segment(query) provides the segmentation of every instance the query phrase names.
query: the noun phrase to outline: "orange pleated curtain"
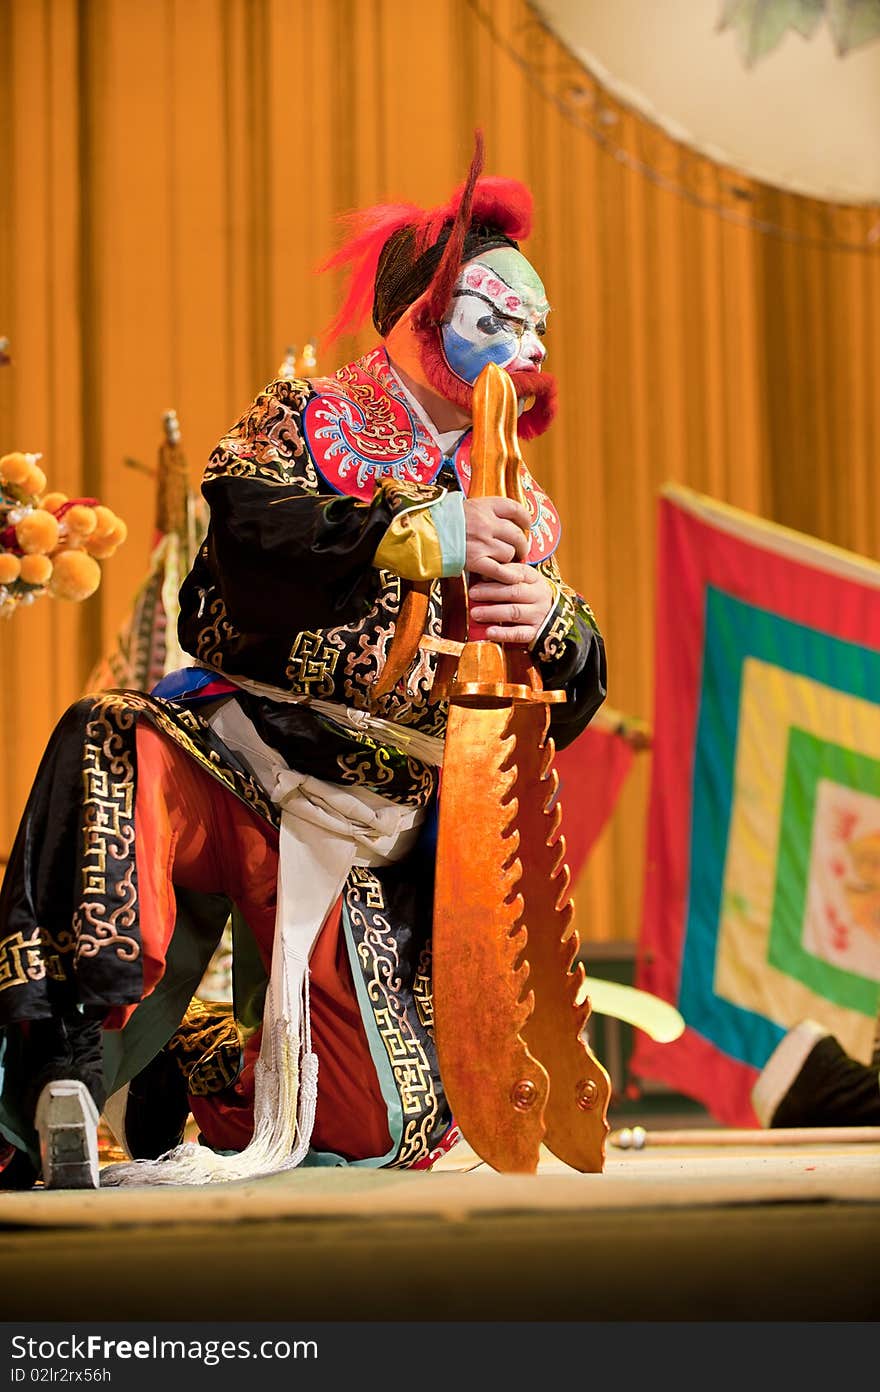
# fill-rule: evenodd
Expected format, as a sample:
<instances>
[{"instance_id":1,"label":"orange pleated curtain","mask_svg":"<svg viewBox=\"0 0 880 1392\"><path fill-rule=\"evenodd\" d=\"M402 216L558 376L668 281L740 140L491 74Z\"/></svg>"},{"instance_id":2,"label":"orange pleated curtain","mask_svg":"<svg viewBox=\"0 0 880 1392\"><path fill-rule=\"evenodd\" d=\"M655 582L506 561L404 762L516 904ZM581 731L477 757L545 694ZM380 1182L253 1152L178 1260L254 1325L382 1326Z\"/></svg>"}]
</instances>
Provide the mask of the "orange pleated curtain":
<instances>
[{"instance_id":1,"label":"orange pleated curtain","mask_svg":"<svg viewBox=\"0 0 880 1392\"><path fill-rule=\"evenodd\" d=\"M611 705L650 721L653 696L655 513L658 487L669 479L869 556L878 555L880 208L831 206L769 188L687 150L611 97L542 26L525 0L311 0L0 0L0 333L10 338L14 363L0 370L0 449L42 450L51 488L100 498L129 521L129 540L105 566L100 591L80 606L42 599L0 627L0 853L7 853L47 736L113 635L147 566L155 484L122 461L154 462L165 409L177 410L195 485L215 440L273 375L287 348L320 333L338 304L341 281L313 270L334 245L336 213L388 198L437 203L464 177L477 124L485 131L488 171L524 178L535 192L537 230L526 248L542 272L553 306L548 343L560 386L560 415L548 436L528 447L529 463L563 511L562 568L593 605L608 640ZM577 925L587 942L638 937L649 758L642 755L577 890ZM370 344L366 331L318 363L326 371Z\"/></svg>"}]
</instances>

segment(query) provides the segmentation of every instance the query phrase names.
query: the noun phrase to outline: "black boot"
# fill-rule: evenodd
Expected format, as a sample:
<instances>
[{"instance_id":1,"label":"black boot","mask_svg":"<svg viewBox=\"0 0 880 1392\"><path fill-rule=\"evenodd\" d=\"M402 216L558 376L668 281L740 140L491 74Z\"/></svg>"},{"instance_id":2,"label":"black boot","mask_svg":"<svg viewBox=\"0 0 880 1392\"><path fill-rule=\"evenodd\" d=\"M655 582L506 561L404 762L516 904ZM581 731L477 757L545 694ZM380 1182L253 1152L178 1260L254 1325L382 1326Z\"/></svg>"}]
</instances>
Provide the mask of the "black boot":
<instances>
[{"instance_id":1,"label":"black boot","mask_svg":"<svg viewBox=\"0 0 880 1392\"><path fill-rule=\"evenodd\" d=\"M26 1152L10 1145L0 1152L0 1190L24 1190L31 1189L39 1179L40 1171Z\"/></svg>"},{"instance_id":2,"label":"black boot","mask_svg":"<svg viewBox=\"0 0 880 1392\"><path fill-rule=\"evenodd\" d=\"M133 1159L155 1159L182 1142L189 1113L189 1104L185 1079L167 1045L129 1083L124 1115L123 1136L119 1138Z\"/></svg>"},{"instance_id":3,"label":"black boot","mask_svg":"<svg viewBox=\"0 0 880 1392\"><path fill-rule=\"evenodd\" d=\"M866 1065L850 1057L832 1035L812 1021L805 1021L788 1032L769 1059L752 1092L753 1106L763 1126L771 1127L880 1126L880 1071L875 1063Z\"/></svg>"},{"instance_id":4,"label":"black boot","mask_svg":"<svg viewBox=\"0 0 880 1392\"><path fill-rule=\"evenodd\" d=\"M97 1188L98 1179L97 1122L106 1095L103 1077L101 1012L84 1012L74 1009L44 1020L33 1020L8 1031L6 1086L27 1129L34 1128L39 1140L40 1172L25 1151L12 1156L0 1174L1 1187L30 1188L40 1173L47 1188Z\"/></svg>"}]
</instances>

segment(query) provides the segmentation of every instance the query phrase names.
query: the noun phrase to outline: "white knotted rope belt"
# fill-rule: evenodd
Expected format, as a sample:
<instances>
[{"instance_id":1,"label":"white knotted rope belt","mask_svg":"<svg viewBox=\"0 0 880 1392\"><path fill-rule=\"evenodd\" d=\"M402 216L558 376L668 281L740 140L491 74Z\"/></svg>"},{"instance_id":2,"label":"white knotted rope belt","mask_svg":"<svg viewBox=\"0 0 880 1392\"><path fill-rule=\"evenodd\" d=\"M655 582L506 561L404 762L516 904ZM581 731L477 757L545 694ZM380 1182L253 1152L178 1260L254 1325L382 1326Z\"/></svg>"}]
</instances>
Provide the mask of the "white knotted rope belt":
<instances>
[{"instance_id":1,"label":"white knotted rope belt","mask_svg":"<svg viewBox=\"0 0 880 1392\"><path fill-rule=\"evenodd\" d=\"M242 1152L223 1156L201 1145L184 1142L156 1160L139 1160L104 1168L101 1184L211 1183L287 1171L301 1164L309 1149L316 1107L318 1062L311 1045L308 959L327 916L354 866L381 866L402 858L415 842L424 810L397 804L365 788L347 788L293 771L261 738L233 698L209 717L211 726L231 751L242 755L280 812L278 893L270 978L265 1001L260 1055L255 1068L254 1134ZM405 750L426 762L439 762L443 742L405 730ZM368 716L356 723L388 744L388 732L401 728ZM347 708L323 702L327 714L341 722ZM388 728L369 730L374 722Z\"/></svg>"}]
</instances>

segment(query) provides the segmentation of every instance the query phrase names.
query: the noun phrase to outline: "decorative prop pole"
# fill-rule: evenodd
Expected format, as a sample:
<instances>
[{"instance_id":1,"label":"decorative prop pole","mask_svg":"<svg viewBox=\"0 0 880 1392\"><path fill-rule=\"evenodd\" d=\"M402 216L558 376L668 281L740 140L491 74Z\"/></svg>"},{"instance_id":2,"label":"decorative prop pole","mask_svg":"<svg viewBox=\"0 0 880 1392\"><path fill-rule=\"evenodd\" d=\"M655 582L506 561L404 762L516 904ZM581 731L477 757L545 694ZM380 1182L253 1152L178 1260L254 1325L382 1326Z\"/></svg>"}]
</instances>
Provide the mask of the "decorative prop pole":
<instances>
[{"instance_id":1,"label":"decorative prop pole","mask_svg":"<svg viewBox=\"0 0 880 1392\"><path fill-rule=\"evenodd\" d=\"M192 564L206 529L206 513L202 498L190 487L188 466L181 442L181 432L176 410L169 408L162 415L162 436L155 469L131 458L125 464L156 479L155 524L148 574L136 592L131 609L118 632L114 644L89 675L86 688L91 691L116 687L148 691L167 673L186 664L187 659L180 648L177 636L179 586Z\"/></svg>"},{"instance_id":2,"label":"decorative prop pole","mask_svg":"<svg viewBox=\"0 0 880 1392\"><path fill-rule=\"evenodd\" d=\"M315 343L309 340L300 352L295 346L289 346L286 350L285 355L278 369L277 376L286 380L300 379L307 376L315 370L317 365L315 347Z\"/></svg>"},{"instance_id":3,"label":"decorative prop pole","mask_svg":"<svg viewBox=\"0 0 880 1392\"><path fill-rule=\"evenodd\" d=\"M732 1128L728 1129L704 1128L647 1131L641 1126L616 1130L609 1137L609 1144L623 1150L638 1150L675 1147L765 1147L794 1145L799 1147L840 1144L880 1144L880 1127L817 1127L756 1129Z\"/></svg>"}]
</instances>

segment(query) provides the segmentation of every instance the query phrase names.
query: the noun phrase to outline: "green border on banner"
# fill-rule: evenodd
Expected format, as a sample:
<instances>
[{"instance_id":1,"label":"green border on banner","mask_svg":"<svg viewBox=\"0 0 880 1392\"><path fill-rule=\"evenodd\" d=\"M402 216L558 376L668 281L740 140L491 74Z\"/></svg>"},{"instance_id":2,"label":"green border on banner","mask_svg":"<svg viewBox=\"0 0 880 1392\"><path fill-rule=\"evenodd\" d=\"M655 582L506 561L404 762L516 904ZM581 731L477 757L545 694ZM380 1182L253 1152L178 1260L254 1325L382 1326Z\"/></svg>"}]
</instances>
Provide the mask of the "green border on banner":
<instances>
[{"instance_id":1,"label":"green border on banner","mask_svg":"<svg viewBox=\"0 0 880 1392\"><path fill-rule=\"evenodd\" d=\"M805 950L801 937L809 878L817 789L820 778L828 778L839 785L880 798L880 761L797 728L790 727L774 896L768 947L768 962L834 1003L870 1017L876 1016L880 984L817 957Z\"/></svg>"}]
</instances>

